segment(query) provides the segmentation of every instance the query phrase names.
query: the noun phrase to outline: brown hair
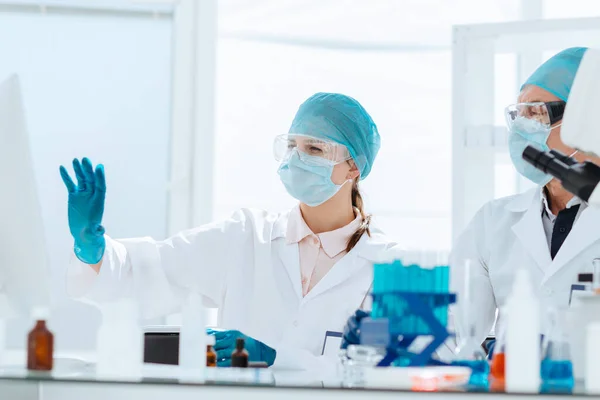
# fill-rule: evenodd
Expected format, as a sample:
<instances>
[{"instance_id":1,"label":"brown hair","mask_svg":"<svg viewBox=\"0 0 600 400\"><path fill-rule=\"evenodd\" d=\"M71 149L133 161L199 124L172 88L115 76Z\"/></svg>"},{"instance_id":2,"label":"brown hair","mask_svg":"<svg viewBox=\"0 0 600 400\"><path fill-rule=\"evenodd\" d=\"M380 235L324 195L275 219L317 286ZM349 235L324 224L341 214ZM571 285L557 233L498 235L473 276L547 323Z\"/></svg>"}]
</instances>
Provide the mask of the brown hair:
<instances>
[{"instance_id":1,"label":"brown hair","mask_svg":"<svg viewBox=\"0 0 600 400\"><path fill-rule=\"evenodd\" d=\"M363 200L359 188L358 177L353 183L351 195L352 201L352 206L358 209L361 215L362 221L360 226L350 238L346 248L346 252L350 252L355 246L359 241L365 232L369 237L371 234L370 230L371 214L365 214Z\"/></svg>"}]
</instances>

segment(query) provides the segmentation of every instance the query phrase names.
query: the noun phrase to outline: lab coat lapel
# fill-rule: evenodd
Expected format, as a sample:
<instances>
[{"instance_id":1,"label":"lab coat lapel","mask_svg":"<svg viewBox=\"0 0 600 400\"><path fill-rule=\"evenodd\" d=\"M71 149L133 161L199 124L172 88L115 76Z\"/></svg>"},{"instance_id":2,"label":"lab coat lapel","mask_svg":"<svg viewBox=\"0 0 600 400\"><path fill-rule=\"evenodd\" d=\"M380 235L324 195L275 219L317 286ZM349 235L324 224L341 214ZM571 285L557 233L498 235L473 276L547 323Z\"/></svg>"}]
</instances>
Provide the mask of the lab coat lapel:
<instances>
[{"instance_id":1,"label":"lab coat lapel","mask_svg":"<svg viewBox=\"0 0 600 400\"><path fill-rule=\"evenodd\" d=\"M571 231L565 240L555 258L544 279L544 282L557 272L570 261L592 244L600 239L600 210L588 206L581 214L573 226Z\"/></svg>"},{"instance_id":2,"label":"lab coat lapel","mask_svg":"<svg viewBox=\"0 0 600 400\"><path fill-rule=\"evenodd\" d=\"M356 255L357 254L348 253L334 265L332 269L324 276L304 298L305 302L310 300L344 281L353 275L362 265Z\"/></svg>"},{"instance_id":3,"label":"lab coat lapel","mask_svg":"<svg viewBox=\"0 0 600 400\"><path fill-rule=\"evenodd\" d=\"M299 299L302 298L301 275L300 271L299 254L299 247L297 243L288 244L283 240L279 243L278 255L287 272L295 292Z\"/></svg>"},{"instance_id":4,"label":"lab coat lapel","mask_svg":"<svg viewBox=\"0 0 600 400\"><path fill-rule=\"evenodd\" d=\"M273 298L270 294L277 285L273 271L273 267L272 248L274 244L272 240L273 236L276 235L281 225L285 223L286 219L285 215L273 223L265 220L256 220L255 224L254 261L255 271L253 279L253 285L255 293L250 300L249 323L248 330L243 333L260 338L267 341L274 339L269 336L272 332L265 334L265 327L272 326L276 321L278 313L273 311ZM268 309L272 312L263 312Z\"/></svg>"},{"instance_id":5,"label":"lab coat lapel","mask_svg":"<svg viewBox=\"0 0 600 400\"><path fill-rule=\"evenodd\" d=\"M294 292L300 300L302 297L301 278L299 256L299 248L297 243L288 244L286 241L286 235L290 212L287 212L279 217L275 223L271 235L271 242L272 250L283 265L290 279Z\"/></svg>"},{"instance_id":6,"label":"lab coat lapel","mask_svg":"<svg viewBox=\"0 0 600 400\"><path fill-rule=\"evenodd\" d=\"M547 241L542 222L540 204L541 199L536 195L526 210L524 215L517 223L513 225L512 229L521 244L525 250L535 261L538 267L544 271L548 265L550 265L552 261Z\"/></svg>"},{"instance_id":7,"label":"lab coat lapel","mask_svg":"<svg viewBox=\"0 0 600 400\"><path fill-rule=\"evenodd\" d=\"M305 303L306 302L348 279L361 269L364 265L364 261L358 256L367 239L366 234L350 252L340 259L332 268L308 293L304 298ZM370 284L370 282L365 282L365 291Z\"/></svg>"}]
</instances>

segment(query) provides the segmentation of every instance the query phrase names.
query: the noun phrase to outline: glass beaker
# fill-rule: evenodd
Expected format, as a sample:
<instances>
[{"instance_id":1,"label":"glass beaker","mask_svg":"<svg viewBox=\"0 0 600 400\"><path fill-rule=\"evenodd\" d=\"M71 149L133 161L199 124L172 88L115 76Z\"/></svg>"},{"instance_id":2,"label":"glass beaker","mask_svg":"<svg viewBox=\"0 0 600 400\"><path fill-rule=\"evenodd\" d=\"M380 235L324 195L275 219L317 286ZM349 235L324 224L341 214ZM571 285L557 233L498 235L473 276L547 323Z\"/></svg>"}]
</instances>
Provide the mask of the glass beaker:
<instances>
[{"instance_id":1,"label":"glass beaker","mask_svg":"<svg viewBox=\"0 0 600 400\"><path fill-rule=\"evenodd\" d=\"M452 365L465 366L471 368L472 372L468 385L479 387L487 387L488 383L488 377L490 370L489 364L476 332L476 325L472 320L472 310L471 269L471 260L465 260L463 264L455 267L461 269L463 287L459 289L457 304L454 308L457 315L461 320L461 325L467 327L467 332L457 332L457 345L455 350L458 360L453 362Z\"/></svg>"},{"instance_id":2,"label":"glass beaker","mask_svg":"<svg viewBox=\"0 0 600 400\"><path fill-rule=\"evenodd\" d=\"M571 357L568 333L566 310L552 308L548 310L547 317L546 331L544 337L542 353L541 369L542 389L545 391L556 391L552 389L571 389L574 385L573 367Z\"/></svg>"},{"instance_id":3,"label":"glass beaker","mask_svg":"<svg viewBox=\"0 0 600 400\"><path fill-rule=\"evenodd\" d=\"M470 328L471 333L469 337L462 341L462 346L460 343L455 352L460 356L459 360L452 362L452 365L469 367L472 371L469 381L469 385L479 388L480 387L487 387L489 383L490 366L483 349L476 339L474 326Z\"/></svg>"}]
</instances>

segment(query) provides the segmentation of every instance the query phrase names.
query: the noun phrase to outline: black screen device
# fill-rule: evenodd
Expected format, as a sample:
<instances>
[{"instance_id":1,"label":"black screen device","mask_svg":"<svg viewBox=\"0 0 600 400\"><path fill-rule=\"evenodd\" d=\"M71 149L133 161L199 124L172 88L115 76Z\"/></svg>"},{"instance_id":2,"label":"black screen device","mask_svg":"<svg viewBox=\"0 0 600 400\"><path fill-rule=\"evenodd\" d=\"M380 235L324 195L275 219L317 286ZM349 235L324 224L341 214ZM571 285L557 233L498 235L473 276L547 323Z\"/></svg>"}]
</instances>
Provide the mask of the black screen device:
<instances>
[{"instance_id":1,"label":"black screen device","mask_svg":"<svg viewBox=\"0 0 600 400\"><path fill-rule=\"evenodd\" d=\"M179 332L145 332L144 337L144 363L151 363L173 365L178 365L179 361Z\"/></svg>"}]
</instances>

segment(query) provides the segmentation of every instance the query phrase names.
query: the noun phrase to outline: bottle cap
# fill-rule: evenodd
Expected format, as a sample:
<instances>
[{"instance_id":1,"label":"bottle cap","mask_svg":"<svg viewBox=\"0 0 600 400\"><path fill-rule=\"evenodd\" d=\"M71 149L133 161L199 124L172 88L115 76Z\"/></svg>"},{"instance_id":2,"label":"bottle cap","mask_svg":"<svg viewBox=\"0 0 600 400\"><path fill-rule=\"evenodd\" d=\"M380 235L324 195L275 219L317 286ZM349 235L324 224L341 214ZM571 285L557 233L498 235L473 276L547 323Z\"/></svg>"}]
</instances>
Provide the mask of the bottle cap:
<instances>
[{"instance_id":1,"label":"bottle cap","mask_svg":"<svg viewBox=\"0 0 600 400\"><path fill-rule=\"evenodd\" d=\"M102 303L100 307L104 323L116 321L138 321L138 307L136 302L132 299L120 299L115 301Z\"/></svg>"},{"instance_id":2,"label":"bottle cap","mask_svg":"<svg viewBox=\"0 0 600 400\"><path fill-rule=\"evenodd\" d=\"M243 350L245 345L245 342L243 338L238 338L236 341L236 348L239 350Z\"/></svg>"},{"instance_id":3,"label":"bottle cap","mask_svg":"<svg viewBox=\"0 0 600 400\"><path fill-rule=\"evenodd\" d=\"M49 309L46 307L34 307L31 314L33 319L37 321L44 320L48 320L50 313Z\"/></svg>"},{"instance_id":4,"label":"bottle cap","mask_svg":"<svg viewBox=\"0 0 600 400\"><path fill-rule=\"evenodd\" d=\"M203 300L201 295L194 291L193 291L188 294L186 305L189 307L193 307L193 309L199 309L203 307Z\"/></svg>"},{"instance_id":5,"label":"bottle cap","mask_svg":"<svg viewBox=\"0 0 600 400\"><path fill-rule=\"evenodd\" d=\"M216 339L214 335L206 335L206 344L212 346L214 346L216 343Z\"/></svg>"},{"instance_id":6,"label":"bottle cap","mask_svg":"<svg viewBox=\"0 0 600 400\"><path fill-rule=\"evenodd\" d=\"M524 296L526 297L533 296L533 288L531 282L530 276L528 271L524 269L520 269L516 271L516 273L512 290L512 296Z\"/></svg>"}]
</instances>

